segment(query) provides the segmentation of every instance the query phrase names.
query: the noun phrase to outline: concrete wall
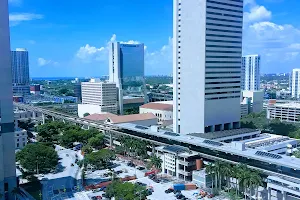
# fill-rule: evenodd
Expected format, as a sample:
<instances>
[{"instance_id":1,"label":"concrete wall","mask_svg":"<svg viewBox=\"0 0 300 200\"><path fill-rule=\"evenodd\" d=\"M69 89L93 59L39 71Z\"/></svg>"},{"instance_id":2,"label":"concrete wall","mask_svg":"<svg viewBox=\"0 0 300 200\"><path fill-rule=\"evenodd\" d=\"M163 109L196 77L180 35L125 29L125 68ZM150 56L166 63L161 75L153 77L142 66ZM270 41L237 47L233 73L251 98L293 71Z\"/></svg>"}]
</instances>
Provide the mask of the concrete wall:
<instances>
[{"instance_id":1,"label":"concrete wall","mask_svg":"<svg viewBox=\"0 0 300 200\"><path fill-rule=\"evenodd\" d=\"M104 106L102 107L97 105L85 104L78 104L78 116L82 118L85 113L94 114L99 114L108 112L111 113L116 114L117 112L117 105L111 106Z\"/></svg>"},{"instance_id":2,"label":"concrete wall","mask_svg":"<svg viewBox=\"0 0 300 200\"><path fill-rule=\"evenodd\" d=\"M129 121L125 123L130 123L143 126L148 126L157 125L157 119L153 118L155 119L142 120L136 121ZM112 124L116 124L118 123L114 123Z\"/></svg>"},{"instance_id":3,"label":"concrete wall","mask_svg":"<svg viewBox=\"0 0 300 200\"><path fill-rule=\"evenodd\" d=\"M158 121L171 120L173 119L173 113L172 111L158 110L146 108L140 108L139 111L140 114L145 113L152 113L157 116L158 120Z\"/></svg>"}]
</instances>

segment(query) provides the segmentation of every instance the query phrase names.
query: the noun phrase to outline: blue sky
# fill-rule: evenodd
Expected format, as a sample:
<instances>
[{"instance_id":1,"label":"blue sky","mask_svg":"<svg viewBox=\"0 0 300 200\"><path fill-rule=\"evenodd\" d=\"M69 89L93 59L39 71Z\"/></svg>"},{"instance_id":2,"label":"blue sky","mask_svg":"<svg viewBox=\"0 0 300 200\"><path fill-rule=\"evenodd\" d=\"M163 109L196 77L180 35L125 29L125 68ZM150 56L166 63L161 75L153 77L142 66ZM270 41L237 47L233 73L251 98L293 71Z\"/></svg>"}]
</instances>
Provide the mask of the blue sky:
<instances>
[{"instance_id":1,"label":"blue sky","mask_svg":"<svg viewBox=\"0 0 300 200\"><path fill-rule=\"evenodd\" d=\"M143 42L146 46L145 53L145 67L146 75L170 75L172 71L172 0L89 0L85 1L75 0L9 0L10 10L11 45L12 49L19 47L28 48L30 59L30 71L31 77L84 77L99 76L108 74L108 56L107 43L116 40L131 43ZM300 67L300 21L298 15L300 4L300 0L245 0L243 54L261 54L262 60L261 73L289 72L293 68Z\"/></svg>"}]
</instances>

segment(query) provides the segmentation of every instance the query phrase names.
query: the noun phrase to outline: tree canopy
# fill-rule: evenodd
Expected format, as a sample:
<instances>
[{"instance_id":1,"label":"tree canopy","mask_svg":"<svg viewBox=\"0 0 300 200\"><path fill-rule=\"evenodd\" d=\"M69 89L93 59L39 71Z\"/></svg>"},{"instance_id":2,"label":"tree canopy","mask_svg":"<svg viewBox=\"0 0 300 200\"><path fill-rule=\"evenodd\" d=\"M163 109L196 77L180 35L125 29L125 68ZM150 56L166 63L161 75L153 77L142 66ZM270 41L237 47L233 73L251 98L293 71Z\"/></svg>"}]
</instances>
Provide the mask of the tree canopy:
<instances>
[{"instance_id":1,"label":"tree canopy","mask_svg":"<svg viewBox=\"0 0 300 200\"><path fill-rule=\"evenodd\" d=\"M86 155L85 157L86 163L87 163L96 168L99 169L107 168L108 165L111 160L115 158L115 156L114 152L108 149L102 149L96 152L92 152Z\"/></svg>"},{"instance_id":2,"label":"tree canopy","mask_svg":"<svg viewBox=\"0 0 300 200\"><path fill-rule=\"evenodd\" d=\"M52 148L44 145L42 144L36 143L34 144L29 144L24 147L21 151L17 152L16 156L16 160L20 163L23 168L31 172L37 172L37 168L40 173L46 173L52 171L50 170L55 169L58 163L58 157L57 152Z\"/></svg>"},{"instance_id":3,"label":"tree canopy","mask_svg":"<svg viewBox=\"0 0 300 200\"><path fill-rule=\"evenodd\" d=\"M116 200L134 200L145 199L146 197L145 187L135 184L128 182L122 183L122 182L118 180L114 180L107 188L106 191L106 195L110 198L115 197Z\"/></svg>"},{"instance_id":4,"label":"tree canopy","mask_svg":"<svg viewBox=\"0 0 300 200\"><path fill-rule=\"evenodd\" d=\"M88 139L88 144L92 147L96 149L99 149L103 147L104 145L104 135L102 134L97 134L97 135Z\"/></svg>"}]
</instances>

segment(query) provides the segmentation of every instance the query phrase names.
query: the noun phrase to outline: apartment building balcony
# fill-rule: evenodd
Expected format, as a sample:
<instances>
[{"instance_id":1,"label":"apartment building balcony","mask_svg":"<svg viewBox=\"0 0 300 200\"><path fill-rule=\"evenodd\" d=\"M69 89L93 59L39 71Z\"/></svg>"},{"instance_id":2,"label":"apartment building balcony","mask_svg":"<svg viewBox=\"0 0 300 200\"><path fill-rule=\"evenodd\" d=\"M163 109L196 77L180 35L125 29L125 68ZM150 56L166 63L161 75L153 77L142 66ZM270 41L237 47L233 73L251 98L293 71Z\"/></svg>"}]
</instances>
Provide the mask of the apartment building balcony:
<instances>
[{"instance_id":1,"label":"apartment building balcony","mask_svg":"<svg viewBox=\"0 0 300 200\"><path fill-rule=\"evenodd\" d=\"M178 160L178 163L185 166L195 166L196 165L196 161L188 161Z\"/></svg>"}]
</instances>

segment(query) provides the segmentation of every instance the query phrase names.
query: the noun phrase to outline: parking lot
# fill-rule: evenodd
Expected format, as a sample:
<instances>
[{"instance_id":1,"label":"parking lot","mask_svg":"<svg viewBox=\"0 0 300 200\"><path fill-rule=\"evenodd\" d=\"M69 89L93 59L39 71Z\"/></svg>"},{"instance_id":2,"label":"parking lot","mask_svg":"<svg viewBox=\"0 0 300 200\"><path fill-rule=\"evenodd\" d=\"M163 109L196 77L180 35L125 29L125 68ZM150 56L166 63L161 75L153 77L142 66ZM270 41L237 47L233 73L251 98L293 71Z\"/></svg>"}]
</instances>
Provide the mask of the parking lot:
<instances>
[{"instance_id":1,"label":"parking lot","mask_svg":"<svg viewBox=\"0 0 300 200\"><path fill-rule=\"evenodd\" d=\"M175 185L179 181L171 177L166 176L158 174L157 178L160 182L158 183L152 180L148 176L145 177L145 173L148 170L139 170L137 166L131 167L126 164L129 162L120 160L115 162L116 166L113 171L122 171L122 173L118 174L118 177L123 178L127 176L132 176L134 175L138 178L129 182L135 183L139 182L144 184L148 188L153 188L153 193L147 197L147 199L154 200L171 199L169 200L177 199L173 192L167 194L165 191L170 188L172 188L174 183ZM88 172L87 177L89 181L95 180L106 180L110 178L109 176L104 176L104 174L108 175L109 170L97 170L92 172L92 171ZM194 200L197 199L201 199L198 195L200 192L200 188L195 190L184 190L180 192L188 199ZM89 198L93 199L97 196L102 196L104 192L97 190L85 192ZM214 200L219 199L226 200L226 198L221 196L217 197L211 198L206 197L202 198L203 199L210 199Z\"/></svg>"}]
</instances>

